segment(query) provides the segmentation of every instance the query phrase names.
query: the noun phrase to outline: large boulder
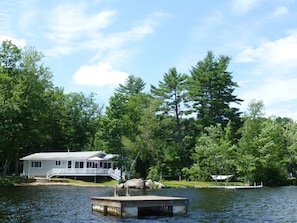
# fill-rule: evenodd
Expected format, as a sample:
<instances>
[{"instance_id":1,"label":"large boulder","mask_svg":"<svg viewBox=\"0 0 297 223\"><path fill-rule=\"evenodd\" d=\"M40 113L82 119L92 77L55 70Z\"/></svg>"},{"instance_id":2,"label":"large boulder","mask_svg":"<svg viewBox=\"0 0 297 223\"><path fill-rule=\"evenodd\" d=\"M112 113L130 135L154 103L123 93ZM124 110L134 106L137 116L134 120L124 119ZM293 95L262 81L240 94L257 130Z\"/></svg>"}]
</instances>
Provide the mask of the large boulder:
<instances>
[{"instance_id":1,"label":"large boulder","mask_svg":"<svg viewBox=\"0 0 297 223\"><path fill-rule=\"evenodd\" d=\"M157 189L165 188L165 185L159 182L153 181L151 179L145 180L139 178L136 178L128 180L124 183L119 184L118 188L129 188L142 189L149 188L147 189L159 188Z\"/></svg>"},{"instance_id":2,"label":"large boulder","mask_svg":"<svg viewBox=\"0 0 297 223\"><path fill-rule=\"evenodd\" d=\"M124 187L134 188L139 189L144 189L145 187L145 181L142 179L129 179L131 180L127 180L124 184Z\"/></svg>"}]
</instances>

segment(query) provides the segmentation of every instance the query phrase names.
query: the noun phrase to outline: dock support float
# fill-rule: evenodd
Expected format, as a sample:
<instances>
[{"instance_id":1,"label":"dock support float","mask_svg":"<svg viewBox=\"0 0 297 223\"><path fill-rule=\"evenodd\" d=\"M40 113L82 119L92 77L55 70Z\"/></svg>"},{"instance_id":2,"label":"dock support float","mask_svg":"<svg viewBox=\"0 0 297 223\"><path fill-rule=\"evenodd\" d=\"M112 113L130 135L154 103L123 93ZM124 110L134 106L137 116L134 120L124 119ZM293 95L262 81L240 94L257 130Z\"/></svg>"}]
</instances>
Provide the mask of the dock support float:
<instances>
[{"instance_id":1,"label":"dock support float","mask_svg":"<svg viewBox=\"0 0 297 223\"><path fill-rule=\"evenodd\" d=\"M138 217L151 215L158 216L166 216L179 215L186 214L188 210L189 200L188 198L173 197L159 196L116 196L112 197L91 197L92 210L103 213L103 215L111 215L116 216L121 218L134 217Z\"/></svg>"}]
</instances>

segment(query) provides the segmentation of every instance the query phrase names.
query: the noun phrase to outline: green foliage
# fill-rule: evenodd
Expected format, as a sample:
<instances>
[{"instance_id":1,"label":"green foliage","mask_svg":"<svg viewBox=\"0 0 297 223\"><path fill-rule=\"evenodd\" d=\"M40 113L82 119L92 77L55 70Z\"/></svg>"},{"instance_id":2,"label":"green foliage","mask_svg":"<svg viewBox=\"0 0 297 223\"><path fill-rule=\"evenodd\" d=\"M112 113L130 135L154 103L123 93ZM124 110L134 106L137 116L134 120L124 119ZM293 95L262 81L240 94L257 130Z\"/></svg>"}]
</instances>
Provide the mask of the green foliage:
<instances>
[{"instance_id":1,"label":"green foliage","mask_svg":"<svg viewBox=\"0 0 297 223\"><path fill-rule=\"evenodd\" d=\"M100 113L99 106L94 102L93 95L87 97L82 94L64 94L62 90L53 86L51 78L52 74L49 68L44 66L42 62L43 55L31 47L27 47L22 50L8 41L4 41L0 48L0 136L0 167L4 176L7 172L18 172L19 163L18 159L22 156L35 152L46 151L60 151L90 149L93 145L94 137L97 127L97 117Z\"/></svg>"},{"instance_id":2,"label":"green foliage","mask_svg":"<svg viewBox=\"0 0 297 223\"><path fill-rule=\"evenodd\" d=\"M133 75L129 75L124 85L122 84L119 85L119 86L116 90L118 93L129 97L129 96L136 95L140 94L144 89L145 85L144 81L140 78Z\"/></svg>"},{"instance_id":3,"label":"green foliage","mask_svg":"<svg viewBox=\"0 0 297 223\"><path fill-rule=\"evenodd\" d=\"M215 126L206 127L205 131L197 140L196 146L194 151L192 154L192 158L195 164L187 171L185 172L188 176L190 180L204 180L202 181L210 180L210 175L225 175L234 174L235 168L234 157L235 159L235 151L236 147L229 138L229 134L231 126L230 123L225 131L219 124Z\"/></svg>"},{"instance_id":4,"label":"green foliage","mask_svg":"<svg viewBox=\"0 0 297 223\"><path fill-rule=\"evenodd\" d=\"M96 140L97 144L104 145L108 152L113 148L113 152L120 154L120 160L118 160L118 165L125 166L129 176L136 172L143 174L147 174L148 169L145 164L150 157L148 152L146 157L143 155L147 149L150 139L149 132L145 132L145 129L142 127L144 119L148 115L144 116L145 111L150 105L150 101L151 97L149 95L142 93L142 91L145 85L141 79L134 76L130 75L126 81L125 85L121 85L116 89L116 93L110 98L109 105L106 109L106 117L101 120L103 123L97 133ZM136 164L141 163L141 166Z\"/></svg>"},{"instance_id":5,"label":"green foliage","mask_svg":"<svg viewBox=\"0 0 297 223\"><path fill-rule=\"evenodd\" d=\"M238 174L247 182L256 182L263 181L265 185L279 185L286 181L287 176L285 160L285 153L286 149L284 146L285 139L284 134L284 130L280 124L273 118L263 118L263 102L252 101L249 106L250 113L246 115L244 124L241 130L242 137L239 142L239 148L238 150L240 159L238 159Z\"/></svg>"},{"instance_id":6,"label":"green foliage","mask_svg":"<svg viewBox=\"0 0 297 223\"><path fill-rule=\"evenodd\" d=\"M153 96L157 98L161 101L160 105L158 109L164 116L161 120L163 122L159 125L167 125L167 121L172 121L171 116L172 114L175 118L176 126L173 130L174 131L170 133L164 138L169 143L163 144L164 156L163 164L166 164L167 170L170 174L170 175L175 174L180 172L183 164L187 162L186 161L187 157L183 155L184 149L184 139L182 123L181 118L184 113L183 109L186 109L184 105L186 96L186 90L184 86L187 79L187 75L178 73L176 68L171 68L168 72L164 74L163 78L163 82L159 81L159 87L151 86L151 91ZM165 129L170 128L169 126L163 128ZM175 125L170 123L169 125ZM167 118L167 114L169 117Z\"/></svg>"},{"instance_id":7,"label":"green foliage","mask_svg":"<svg viewBox=\"0 0 297 223\"><path fill-rule=\"evenodd\" d=\"M52 74L49 68L43 65L43 54L30 47L20 49L9 41L4 41L0 47L0 167L2 175L19 171L19 157L35 152L48 151L63 151L100 150L121 155L115 165L123 168L130 176L147 177L154 179L177 179L181 177L188 180L210 180L211 174L233 174L237 179L250 183L263 181L265 185L283 185L287 183L287 176L296 177L297 165L297 124L292 119L284 118L264 117L264 105L262 101L252 100L243 118L238 109L230 106L242 101L233 94L238 85L232 79L231 72L227 71L230 60L227 56L215 57L211 51L190 70L190 76L178 73L176 68L170 68L156 87L151 85L151 94L144 93L145 83L141 78L130 75L124 84L120 84L111 98L103 115L102 108L96 102L94 94L72 93L65 94L62 88L54 87L52 81Z\"/></svg>"},{"instance_id":8,"label":"green foliage","mask_svg":"<svg viewBox=\"0 0 297 223\"><path fill-rule=\"evenodd\" d=\"M0 49L1 71L1 89L0 93L1 115L0 125L1 137L1 150L2 172L5 176L11 162L17 160L22 152L37 145L42 145L47 138L42 134L48 106L45 95L52 87L50 70L42 65L41 62L43 55L32 48L26 47L23 51L19 49L9 41L4 41ZM18 172L18 165L16 165L16 171Z\"/></svg>"},{"instance_id":9,"label":"green foliage","mask_svg":"<svg viewBox=\"0 0 297 223\"><path fill-rule=\"evenodd\" d=\"M156 166L152 166L150 167L149 168L149 173L148 171L147 179L151 179L155 181L163 180L162 179L162 175L160 169L159 170Z\"/></svg>"},{"instance_id":10,"label":"green foliage","mask_svg":"<svg viewBox=\"0 0 297 223\"><path fill-rule=\"evenodd\" d=\"M297 123L292 120L288 120L284 123L280 122L280 124L283 128L284 130L284 147L287 148L283 151L285 151L284 162L285 162L287 167L287 171L292 177L296 177L297 167ZM278 118L276 121L280 121Z\"/></svg>"},{"instance_id":11,"label":"green foliage","mask_svg":"<svg viewBox=\"0 0 297 223\"><path fill-rule=\"evenodd\" d=\"M203 131L204 127L208 127L212 125L220 124L224 127L226 126L229 120L231 120L236 128L239 128L240 124L240 113L238 108L231 107L231 103L239 104L242 100L237 98L234 94L235 88L238 87L237 83L232 80L232 74L226 70L230 61L230 57L224 56L220 56L216 59L214 55L210 50L203 61L199 61L195 67L192 67L191 74L187 82L188 100L191 105L191 113L196 114L199 129Z\"/></svg>"},{"instance_id":12,"label":"green foliage","mask_svg":"<svg viewBox=\"0 0 297 223\"><path fill-rule=\"evenodd\" d=\"M13 186L13 184L8 178L4 178L0 177L0 187L3 186Z\"/></svg>"},{"instance_id":13,"label":"green foliage","mask_svg":"<svg viewBox=\"0 0 297 223\"><path fill-rule=\"evenodd\" d=\"M162 103L159 109L162 113L167 114L174 114L174 117L175 116L177 120L179 116L183 113L181 107L183 105L181 104L185 102L186 93L185 95L185 88L184 86L187 79L187 75L177 73L177 72L176 68L172 68L167 71L169 72L164 74L163 81L164 82L160 81L158 87L156 87L152 85L151 88L152 95L162 100Z\"/></svg>"}]
</instances>

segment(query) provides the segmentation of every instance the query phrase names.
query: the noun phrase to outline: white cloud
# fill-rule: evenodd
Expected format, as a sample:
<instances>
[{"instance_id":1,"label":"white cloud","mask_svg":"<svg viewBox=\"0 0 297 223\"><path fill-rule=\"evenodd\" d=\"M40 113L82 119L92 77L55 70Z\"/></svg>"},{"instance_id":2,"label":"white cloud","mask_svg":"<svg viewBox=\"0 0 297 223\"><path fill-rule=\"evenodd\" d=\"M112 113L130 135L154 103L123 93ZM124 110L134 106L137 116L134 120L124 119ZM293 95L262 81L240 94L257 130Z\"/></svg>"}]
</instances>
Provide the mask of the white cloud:
<instances>
[{"instance_id":1,"label":"white cloud","mask_svg":"<svg viewBox=\"0 0 297 223\"><path fill-rule=\"evenodd\" d=\"M99 60L103 60L108 63L112 63L121 61L122 62L128 58L132 55L137 51L135 46L131 47L127 50L129 43L134 42L134 43L141 40L146 36L154 32L154 28L157 24L156 17L152 16L148 18L141 21L137 22L137 24L127 31L123 32L113 33L105 35L101 34L97 34L97 39L95 38L90 42L89 42L87 47L92 47L98 50L96 54L92 57L91 62L95 62ZM162 14L155 13L154 16L162 16Z\"/></svg>"},{"instance_id":2,"label":"white cloud","mask_svg":"<svg viewBox=\"0 0 297 223\"><path fill-rule=\"evenodd\" d=\"M256 47L249 47L246 49L236 57L235 61L239 63L250 62L255 62L258 67L265 67L267 72L267 70L272 71L276 73L282 74L297 68L297 31L294 31L289 35L274 41L267 41L263 42L260 46Z\"/></svg>"},{"instance_id":3,"label":"white cloud","mask_svg":"<svg viewBox=\"0 0 297 223\"><path fill-rule=\"evenodd\" d=\"M239 14L245 14L253 9L261 3L262 3L263 0L234 0L233 3L233 9L234 13Z\"/></svg>"},{"instance_id":4,"label":"white cloud","mask_svg":"<svg viewBox=\"0 0 297 223\"><path fill-rule=\"evenodd\" d=\"M129 75L129 74L119 71L115 70L110 64L101 63L97 63L99 64L88 66L81 66L75 73L73 77L75 84L80 85L98 86L113 85L117 85L120 83L124 83Z\"/></svg>"},{"instance_id":5,"label":"white cloud","mask_svg":"<svg viewBox=\"0 0 297 223\"><path fill-rule=\"evenodd\" d=\"M255 98L258 100L263 100L265 104L265 105L270 106L275 103L282 102L286 102L297 99L297 95L292 92L296 92L295 91L297 84L297 78L286 79L274 77L273 78L269 78L260 80L255 80L253 84L256 86L253 89L247 90L243 93L241 95L244 100L249 101Z\"/></svg>"},{"instance_id":6,"label":"white cloud","mask_svg":"<svg viewBox=\"0 0 297 223\"><path fill-rule=\"evenodd\" d=\"M61 5L55 8L49 13L48 17L49 21L47 29L50 30L45 33L46 38L53 42L55 44L53 48L47 51L47 54L53 56L61 54L68 54L74 51L82 49L98 49L98 45L104 43L105 38L100 32L101 30L106 28L112 24L116 15L116 11L112 10L107 10L96 13L88 13L87 6L84 4L69 4L65 5Z\"/></svg>"},{"instance_id":7,"label":"white cloud","mask_svg":"<svg viewBox=\"0 0 297 223\"><path fill-rule=\"evenodd\" d=\"M272 41L265 41L257 47L249 47L246 49L235 58L235 62L240 63L246 63L251 67L243 72L246 74L242 77L242 82L239 97L245 101L241 107L246 108L247 104L253 99L262 100L267 108L267 116L273 115L287 117L297 118L297 116L292 113L293 107L286 111L283 107L289 104L293 106L297 103L297 94L295 94L297 83L297 79L294 71L297 69L297 30L283 37ZM248 83L244 81L249 80Z\"/></svg>"},{"instance_id":8,"label":"white cloud","mask_svg":"<svg viewBox=\"0 0 297 223\"><path fill-rule=\"evenodd\" d=\"M23 47L26 46L26 42L25 39L16 39L8 36L2 35L0 35L0 42L4 42L3 41L9 40L14 44L19 47Z\"/></svg>"},{"instance_id":9,"label":"white cloud","mask_svg":"<svg viewBox=\"0 0 297 223\"><path fill-rule=\"evenodd\" d=\"M65 55L82 50L97 51L95 55L90 59L91 63L101 62L114 64L114 61L110 61L111 58L117 58L121 55L121 61L127 58L137 51L134 43L141 40L148 35L154 32L154 29L158 23L158 19L166 15L165 13L160 12L156 12L148 16L144 19L131 24L131 28L123 31L112 32L113 28L113 23L116 19L117 12L114 10L107 10L95 13L89 13L89 9L87 4L77 4L71 5L62 5L53 9L48 16L49 20L48 29L49 30L46 34L47 39L54 43L54 47L50 49L46 50L46 55L50 56Z\"/></svg>"},{"instance_id":10,"label":"white cloud","mask_svg":"<svg viewBox=\"0 0 297 223\"><path fill-rule=\"evenodd\" d=\"M283 6L279 6L281 7L277 7L274 12L269 16L271 17L276 17L288 14L289 12L288 8Z\"/></svg>"},{"instance_id":11,"label":"white cloud","mask_svg":"<svg viewBox=\"0 0 297 223\"><path fill-rule=\"evenodd\" d=\"M96 14L88 14L86 11L86 7L82 5L78 4L72 5L63 5L53 9L50 14L50 25L49 29L53 32L48 37L56 36L61 38L61 40L66 41L80 38L83 35L88 35L99 30L108 27L112 23L114 15L115 15L115 11L111 10L106 11L102 11Z\"/></svg>"}]
</instances>

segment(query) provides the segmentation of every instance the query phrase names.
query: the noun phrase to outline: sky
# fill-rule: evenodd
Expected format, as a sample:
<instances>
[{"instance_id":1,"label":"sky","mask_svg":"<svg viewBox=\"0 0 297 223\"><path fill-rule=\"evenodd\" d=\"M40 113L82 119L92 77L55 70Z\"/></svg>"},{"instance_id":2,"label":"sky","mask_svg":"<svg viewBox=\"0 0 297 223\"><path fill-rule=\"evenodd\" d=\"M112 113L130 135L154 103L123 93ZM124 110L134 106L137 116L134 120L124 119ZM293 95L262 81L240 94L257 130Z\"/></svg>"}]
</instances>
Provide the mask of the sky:
<instances>
[{"instance_id":1,"label":"sky","mask_svg":"<svg viewBox=\"0 0 297 223\"><path fill-rule=\"evenodd\" d=\"M10 40L19 47L31 46L44 54L44 64L50 68L53 74L53 81L55 86L64 88L65 93L74 92L81 92L86 94L95 93L99 104L106 106L110 97L114 94L114 89L125 82L129 74L141 78L146 84L145 92L149 92L151 85L157 86L169 69L175 67L179 73L190 74L189 70L205 57L208 51L212 51L218 58L221 54L232 58L227 70L232 73L233 79L239 86L234 93L239 98L245 100L239 107L242 112L246 112L248 105L252 100L263 101L265 107L264 111L266 116L287 117L297 120L297 2L293 0L212 0L205 1L191 0L70 0L53 0L49 1L35 0L0 0L0 41Z\"/></svg>"}]
</instances>

